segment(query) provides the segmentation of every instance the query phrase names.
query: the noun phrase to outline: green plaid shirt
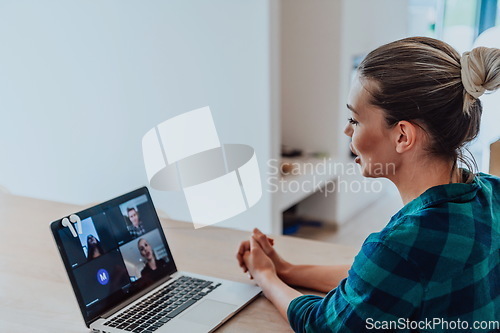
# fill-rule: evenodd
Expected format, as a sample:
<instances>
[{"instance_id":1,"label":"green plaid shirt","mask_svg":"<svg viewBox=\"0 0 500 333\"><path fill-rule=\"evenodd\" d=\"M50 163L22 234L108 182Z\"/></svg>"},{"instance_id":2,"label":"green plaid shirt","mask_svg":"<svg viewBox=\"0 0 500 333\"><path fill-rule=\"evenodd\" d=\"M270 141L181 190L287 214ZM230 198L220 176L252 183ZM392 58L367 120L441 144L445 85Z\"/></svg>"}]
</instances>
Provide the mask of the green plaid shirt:
<instances>
[{"instance_id":1,"label":"green plaid shirt","mask_svg":"<svg viewBox=\"0 0 500 333\"><path fill-rule=\"evenodd\" d=\"M349 272L348 277L324 297L306 295L293 299L288 308L288 319L295 332L445 332L497 331L500 314L500 178L480 173L471 184L450 184L433 187L403 207L381 232L372 234L366 239ZM483 321L492 321L486 329L473 329L474 325L485 325ZM434 326L429 324L439 320L443 324Z\"/></svg>"}]
</instances>

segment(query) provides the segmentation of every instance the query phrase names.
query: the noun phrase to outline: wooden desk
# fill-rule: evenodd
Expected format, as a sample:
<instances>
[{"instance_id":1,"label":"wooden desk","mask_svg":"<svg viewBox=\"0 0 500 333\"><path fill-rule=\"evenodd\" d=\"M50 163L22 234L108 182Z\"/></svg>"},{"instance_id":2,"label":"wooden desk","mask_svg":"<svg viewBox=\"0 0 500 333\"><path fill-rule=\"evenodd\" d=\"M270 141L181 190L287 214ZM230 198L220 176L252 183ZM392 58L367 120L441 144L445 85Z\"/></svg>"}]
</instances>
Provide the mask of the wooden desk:
<instances>
[{"instance_id":1,"label":"wooden desk","mask_svg":"<svg viewBox=\"0 0 500 333\"><path fill-rule=\"evenodd\" d=\"M0 227L2 231L0 246L0 331L11 333L18 332L88 332L82 318L63 265L56 247L48 225L52 221L80 210L86 207L16 196L0 193ZM249 233L226 228L206 227L195 231L190 223L163 220L162 224L174 258L179 269L241 282L251 283L246 274L242 273L235 258L236 249L241 241L248 237ZM275 236L275 246L283 257L295 263L326 264L350 264L357 251L351 248L332 244L283 236ZM289 326L265 297L261 296L220 328L217 332L291 332Z\"/></svg>"}]
</instances>

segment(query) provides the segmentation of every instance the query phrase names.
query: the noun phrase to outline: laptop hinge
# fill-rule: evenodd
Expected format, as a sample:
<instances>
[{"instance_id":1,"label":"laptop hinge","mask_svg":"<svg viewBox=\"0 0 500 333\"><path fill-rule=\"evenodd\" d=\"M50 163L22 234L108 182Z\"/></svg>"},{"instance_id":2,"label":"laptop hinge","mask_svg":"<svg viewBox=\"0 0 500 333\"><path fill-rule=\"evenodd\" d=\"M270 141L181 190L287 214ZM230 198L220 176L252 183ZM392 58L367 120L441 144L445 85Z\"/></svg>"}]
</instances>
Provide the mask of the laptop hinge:
<instances>
[{"instance_id":1,"label":"laptop hinge","mask_svg":"<svg viewBox=\"0 0 500 333\"><path fill-rule=\"evenodd\" d=\"M97 320L101 318L107 318L134 302L159 286L163 284L172 279L172 275L168 277L159 281L148 287L144 290L141 292L122 302L116 306L109 310L104 313L97 318L95 319Z\"/></svg>"}]
</instances>

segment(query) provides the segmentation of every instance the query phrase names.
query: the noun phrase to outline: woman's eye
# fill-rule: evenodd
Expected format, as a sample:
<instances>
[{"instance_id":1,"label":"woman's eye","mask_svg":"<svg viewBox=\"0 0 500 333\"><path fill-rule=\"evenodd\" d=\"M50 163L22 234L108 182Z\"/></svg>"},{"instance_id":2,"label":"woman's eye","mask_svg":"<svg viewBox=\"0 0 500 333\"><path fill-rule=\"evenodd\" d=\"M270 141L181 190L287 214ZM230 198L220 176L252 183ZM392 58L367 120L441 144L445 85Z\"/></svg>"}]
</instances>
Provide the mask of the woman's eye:
<instances>
[{"instance_id":1,"label":"woman's eye","mask_svg":"<svg viewBox=\"0 0 500 333\"><path fill-rule=\"evenodd\" d=\"M348 122L353 125L357 125L358 123L358 121L357 121L352 118L348 118Z\"/></svg>"}]
</instances>

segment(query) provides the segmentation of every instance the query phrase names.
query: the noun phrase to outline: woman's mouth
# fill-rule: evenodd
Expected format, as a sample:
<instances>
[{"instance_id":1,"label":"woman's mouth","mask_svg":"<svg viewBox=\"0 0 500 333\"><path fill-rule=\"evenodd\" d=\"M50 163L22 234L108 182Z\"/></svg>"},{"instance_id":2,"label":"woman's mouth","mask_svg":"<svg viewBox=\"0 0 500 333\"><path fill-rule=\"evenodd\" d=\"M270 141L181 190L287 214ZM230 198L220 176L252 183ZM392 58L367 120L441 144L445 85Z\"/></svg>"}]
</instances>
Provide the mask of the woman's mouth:
<instances>
[{"instance_id":1,"label":"woman's mouth","mask_svg":"<svg viewBox=\"0 0 500 333\"><path fill-rule=\"evenodd\" d=\"M350 148L351 152L355 155L356 155L356 157L354 161L356 162L354 163L360 163L360 159L361 160L359 156L355 150L353 148L351 143Z\"/></svg>"}]
</instances>

